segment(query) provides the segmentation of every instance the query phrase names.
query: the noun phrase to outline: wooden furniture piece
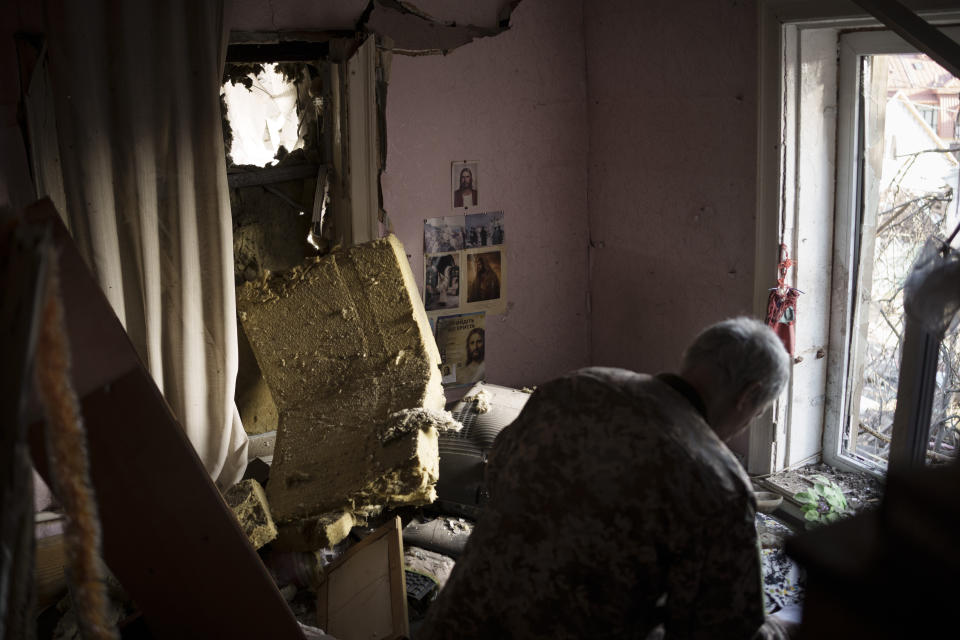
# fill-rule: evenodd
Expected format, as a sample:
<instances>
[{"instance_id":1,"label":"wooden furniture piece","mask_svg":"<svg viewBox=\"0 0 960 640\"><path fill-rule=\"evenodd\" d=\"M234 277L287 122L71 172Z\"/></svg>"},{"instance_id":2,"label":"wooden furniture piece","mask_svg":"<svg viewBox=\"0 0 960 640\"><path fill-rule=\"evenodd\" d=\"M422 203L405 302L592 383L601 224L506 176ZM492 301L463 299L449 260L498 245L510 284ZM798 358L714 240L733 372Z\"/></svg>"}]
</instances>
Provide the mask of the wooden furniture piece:
<instances>
[{"instance_id":1,"label":"wooden furniture piece","mask_svg":"<svg viewBox=\"0 0 960 640\"><path fill-rule=\"evenodd\" d=\"M409 636L409 625L407 613L405 575L403 559L402 528L399 516L395 517L353 547L325 570L325 578L318 590L317 616L318 626L339 640L393 640Z\"/></svg>"}]
</instances>

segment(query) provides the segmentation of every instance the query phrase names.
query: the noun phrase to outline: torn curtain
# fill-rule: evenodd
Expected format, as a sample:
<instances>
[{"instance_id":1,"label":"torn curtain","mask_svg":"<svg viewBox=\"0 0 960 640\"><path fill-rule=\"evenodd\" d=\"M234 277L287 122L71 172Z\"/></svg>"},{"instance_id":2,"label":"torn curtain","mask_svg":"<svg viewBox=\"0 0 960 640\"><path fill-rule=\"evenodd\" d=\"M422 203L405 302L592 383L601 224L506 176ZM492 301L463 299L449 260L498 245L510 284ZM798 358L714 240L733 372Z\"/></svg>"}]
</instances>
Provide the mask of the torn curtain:
<instances>
[{"instance_id":1,"label":"torn curtain","mask_svg":"<svg viewBox=\"0 0 960 640\"><path fill-rule=\"evenodd\" d=\"M32 118L56 124L56 144L44 144L36 167L42 191L52 195L80 250L172 410L179 419L211 476L223 487L235 483L245 468L247 441L233 400L237 367L237 342L233 277L232 228L221 128L219 92L225 38L222 1L160 0L129 2L122 0L46 0L50 109L31 103ZM43 84L33 83L30 92L44 93Z\"/></svg>"}]
</instances>

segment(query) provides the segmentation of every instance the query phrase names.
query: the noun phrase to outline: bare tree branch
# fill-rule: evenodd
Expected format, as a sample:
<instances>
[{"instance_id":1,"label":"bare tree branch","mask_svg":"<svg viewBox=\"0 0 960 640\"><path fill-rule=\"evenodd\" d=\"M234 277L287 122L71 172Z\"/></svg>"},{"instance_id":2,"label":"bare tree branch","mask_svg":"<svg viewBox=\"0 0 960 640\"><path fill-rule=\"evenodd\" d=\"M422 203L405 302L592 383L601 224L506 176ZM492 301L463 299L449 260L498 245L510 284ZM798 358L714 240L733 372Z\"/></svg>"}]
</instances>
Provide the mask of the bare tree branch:
<instances>
[{"instance_id":1,"label":"bare tree branch","mask_svg":"<svg viewBox=\"0 0 960 640\"><path fill-rule=\"evenodd\" d=\"M953 198L938 194L933 196L924 196L910 200L878 214L878 217L900 209L898 213L887 220L877 228L876 234L879 235L892 224L903 216L903 214L907 211L906 207L911 204L918 202L926 202L927 206L918 208L914 213L919 213L928 208L930 204L937 202L944 202L949 203Z\"/></svg>"}]
</instances>

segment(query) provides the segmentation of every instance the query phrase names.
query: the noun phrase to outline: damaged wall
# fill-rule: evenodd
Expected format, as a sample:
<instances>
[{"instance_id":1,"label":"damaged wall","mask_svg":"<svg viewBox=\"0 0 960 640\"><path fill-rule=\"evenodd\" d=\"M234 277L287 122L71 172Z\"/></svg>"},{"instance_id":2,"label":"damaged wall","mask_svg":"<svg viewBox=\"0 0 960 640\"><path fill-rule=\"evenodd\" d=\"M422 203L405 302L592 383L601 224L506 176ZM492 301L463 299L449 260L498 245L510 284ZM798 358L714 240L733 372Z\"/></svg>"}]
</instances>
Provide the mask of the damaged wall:
<instances>
[{"instance_id":1,"label":"damaged wall","mask_svg":"<svg viewBox=\"0 0 960 640\"><path fill-rule=\"evenodd\" d=\"M729 0L719 3L700 0L682 10L664 0L641 3L618 0L600 2L523 0L512 13L509 30L495 37L479 39L444 56L394 56L387 102L388 157L382 180L384 206L407 250L419 284L422 288L422 219L447 214L449 161L457 159L479 160L493 196L488 208L506 211L511 275L507 314L489 319L488 379L505 385L533 384L587 363L653 371L676 368L680 350L702 325L752 309L756 136L756 1ZM475 21L485 27L507 3L489 0L462 17L436 0L424 0L414 5L441 20ZM300 1L275 2L277 16L291 14ZM248 21L245 28L271 29L270 20ZM250 3L232 0L234 9Z\"/></svg>"},{"instance_id":2,"label":"damaged wall","mask_svg":"<svg viewBox=\"0 0 960 640\"><path fill-rule=\"evenodd\" d=\"M423 288L423 218L450 215L450 161L478 159L486 193L490 194L481 210L504 210L510 278L507 313L487 318L487 380L504 385L532 385L589 363L589 330L587 312L586 88L580 0L523 0L512 14L509 30L495 37L479 39L444 56L394 56L387 102L388 165L382 179L384 206L408 252L419 287Z\"/></svg>"},{"instance_id":3,"label":"damaged wall","mask_svg":"<svg viewBox=\"0 0 960 640\"><path fill-rule=\"evenodd\" d=\"M756 3L697 1L698 10L680 10L663 0L650 3L524 0L514 9L509 30L493 38L481 38L444 56L393 56L387 104L388 163L382 178L384 206L408 252L419 287L423 287L422 218L449 214L449 163L453 160L479 160L492 197L482 209L505 210L509 240L507 251L511 272L507 314L489 318L488 380L507 385L533 384L586 364L606 364L651 371L675 368L680 351L698 328L721 317L751 311L754 229L756 90ZM489 25L506 3L492 0L462 17L433 0L413 4L436 18Z\"/></svg>"},{"instance_id":4,"label":"damaged wall","mask_svg":"<svg viewBox=\"0 0 960 640\"><path fill-rule=\"evenodd\" d=\"M262 32L283 30L287 31L310 30L352 30L358 19L368 4L368 0L338 0L334 2L319 2L303 0L224 0L225 19L229 28L236 31Z\"/></svg>"}]
</instances>

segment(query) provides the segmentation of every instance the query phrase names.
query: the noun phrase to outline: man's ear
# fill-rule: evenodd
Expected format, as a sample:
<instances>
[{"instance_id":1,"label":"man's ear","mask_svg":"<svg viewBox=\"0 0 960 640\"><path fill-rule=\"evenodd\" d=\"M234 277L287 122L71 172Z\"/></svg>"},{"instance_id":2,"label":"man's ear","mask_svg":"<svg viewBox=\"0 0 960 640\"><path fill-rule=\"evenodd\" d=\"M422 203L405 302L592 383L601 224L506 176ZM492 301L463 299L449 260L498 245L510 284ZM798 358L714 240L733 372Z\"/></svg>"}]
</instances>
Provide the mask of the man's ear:
<instances>
[{"instance_id":1,"label":"man's ear","mask_svg":"<svg viewBox=\"0 0 960 640\"><path fill-rule=\"evenodd\" d=\"M754 381L743 388L737 396L736 401L736 408L741 411L758 408L759 402L759 398L762 387L761 381Z\"/></svg>"}]
</instances>

